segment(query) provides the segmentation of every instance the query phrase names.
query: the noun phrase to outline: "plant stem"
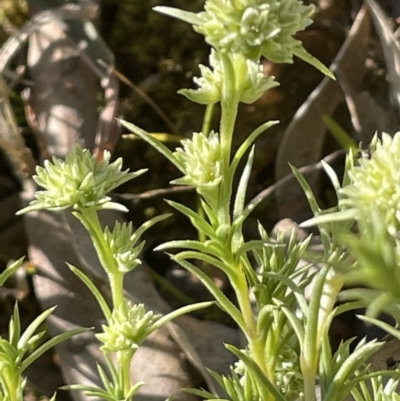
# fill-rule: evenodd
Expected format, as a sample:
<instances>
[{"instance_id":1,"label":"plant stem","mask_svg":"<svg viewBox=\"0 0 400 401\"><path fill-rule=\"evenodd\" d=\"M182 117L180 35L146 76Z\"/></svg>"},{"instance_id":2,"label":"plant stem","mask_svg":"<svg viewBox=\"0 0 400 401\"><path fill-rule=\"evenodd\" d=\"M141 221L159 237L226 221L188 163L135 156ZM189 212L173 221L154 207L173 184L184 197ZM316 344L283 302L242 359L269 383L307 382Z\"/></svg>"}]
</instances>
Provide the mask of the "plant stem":
<instances>
[{"instance_id":1,"label":"plant stem","mask_svg":"<svg viewBox=\"0 0 400 401\"><path fill-rule=\"evenodd\" d=\"M126 397L131 388L131 377L130 372L131 362L133 358L134 354L134 351L123 351L118 354L118 360L122 377L123 382L123 386L124 398Z\"/></svg>"},{"instance_id":2,"label":"plant stem","mask_svg":"<svg viewBox=\"0 0 400 401\"><path fill-rule=\"evenodd\" d=\"M215 103L211 104L208 104L206 107L205 116L204 114L202 129L202 133L207 136L208 136L211 130L211 125L212 119L214 112L215 107Z\"/></svg>"},{"instance_id":3,"label":"plant stem","mask_svg":"<svg viewBox=\"0 0 400 401\"><path fill-rule=\"evenodd\" d=\"M97 211L93 209L82 209L74 214L81 222L87 230L92 240L100 261L109 278L112 295L113 308L118 308L123 299L123 280L124 276L123 273L119 272L114 258L111 251L108 243L104 237L103 232L98 216Z\"/></svg>"},{"instance_id":4,"label":"plant stem","mask_svg":"<svg viewBox=\"0 0 400 401\"><path fill-rule=\"evenodd\" d=\"M224 70L224 82L222 94L221 107L220 137L222 154L222 174L223 178L219 194L220 204L218 215L220 224L230 224L230 201L232 193L232 186L233 178L230 174L230 162L232 142L233 133L239 104L239 95L236 90L236 78L233 64L229 54L222 54L220 55Z\"/></svg>"},{"instance_id":5,"label":"plant stem","mask_svg":"<svg viewBox=\"0 0 400 401\"><path fill-rule=\"evenodd\" d=\"M266 355L265 344L261 343L258 338L256 322L251 305L249 294L249 287L242 266L236 266L234 271L238 272L235 278L231 280L237 297L239 307L243 316L246 328L245 336L246 336L252 356L254 360L265 375L271 382L274 382L273 373L269 371L266 361ZM268 392L266 388L259 388L260 394L263 401L273 401L274 397Z\"/></svg>"},{"instance_id":6,"label":"plant stem","mask_svg":"<svg viewBox=\"0 0 400 401\"><path fill-rule=\"evenodd\" d=\"M121 304L124 298L124 273L122 273L118 271L114 272L116 273L108 273L109 280L112 296L112 301L114 309L118 308Z\"/></svg>"}]
</instances>

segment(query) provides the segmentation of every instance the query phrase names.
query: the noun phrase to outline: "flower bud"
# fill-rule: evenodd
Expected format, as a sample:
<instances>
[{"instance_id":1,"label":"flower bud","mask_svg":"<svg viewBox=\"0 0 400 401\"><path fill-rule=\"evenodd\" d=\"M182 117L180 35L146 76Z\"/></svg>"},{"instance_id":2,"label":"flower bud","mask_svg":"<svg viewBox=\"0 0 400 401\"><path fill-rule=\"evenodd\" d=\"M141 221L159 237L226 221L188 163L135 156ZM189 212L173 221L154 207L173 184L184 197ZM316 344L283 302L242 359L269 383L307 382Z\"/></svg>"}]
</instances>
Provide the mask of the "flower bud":
<instances>
[{"instance_id":1,"label":"flower bud","mask_svg":"<svg viewBox=\"0 0 400 401\"><path fill-rule=\"evenodd\" d=\"M353 209L356 219L365 223L371 222L372 215L380 214L379 215L387 228L388 233L392 236L396 237L400 229L400 133L396 133L393 138L389 134L383 133L380 141L375 134L370 147L371 154L366 157L355 158L353 163L349 165L348 175L350 183L339 191L341 198L339 201L339 205L342 210L347 209ZM349 156L354 158L354 154Z\"/></svg>"},{"instance_id":2,"label":"flower bud","mask_svg":"<svg viewBox=\"0 0 400 401\"><path fill-rule=\"evenodd\" d=\"M95 336L103 343L101 348L105 352L135 351L154 329L154 325L162 315L156 315L151 311L146 312L145 308L143 304L131 305L128 301L124 300L118 308L113 310L111 318L107 325L103 325L104 332Z\"/></svg>"},{"instance_id":3,"label":"flower bud","mask_svg":"<svg viewBox=\"0 0 400 401\"><path fill-rule=\"evenodd\" d=\"M145 170L130 173L126 170L121 172L122 159L120 158L110 164L111 153L105 151L103 160L100 162L86 149L76 146L76 148L67 155L65 161L53 157L52 161L46 160L43 167L36 167L37 175L33 177L37 184L45 189L35 193L36 199L31 202L29 206L18 213L23 213L34 210L45 209L55 211L60 211L71 207L75 209L86 208L104 209L109 208L124 210L123 206L110 202L110 198L105 196L109 192L124 183L142 174Z\"/></svg>"},{"instance_id":4,"label":"flower bud","mask_svg":"<svg viewBox=\"0 0 400 401\"><path fill-rule=\"evenodd\" d=\"M192 139L188 139L182 140L182 148L178 148L173 154L185 173L184 177L178 179L173 181L174 184L189 185L199 188L208 187L213 187L219 184L222 178L221 163L222 156L220 143L218 134L212 131L208 137L201 133L193 133Z\"/></svg>"},{"instance_id":5,"label":"flower bud","mask_svg":"<svg viewBox=\"0 0 400 401\"><path fill-rule=\"evenodd\" d=\"M110 247L114 258L117 264L118 270L123 273L126 273L134 269L138 265L142 263L139 257L144 245L144 241L135 247L133 241L133 232L132 223L124 223L122 224L117 221L112 232L111 232L107 226L104 232L104 236Z\"/></svg>"},{"instance_id":6,"label":"flower bud","mask_svg":"<svg viewBox=\"0 0 400 401\"><path fill-rule=\"evenodd\" d=\"M218 50L233 53L240 53L251 59L257 60L263 56L275 62L292 62L294 49L302 47L301 42L292 37L298 32L305 29L312 22L310 17L314 11L314 5L307 6L297 0L272 0L268 1L250 0L241 0L237 1L227 0L206 0L205 11L198 14L203 22L194 26L195 30L205 36L207 42Z\"/></svg>"}]
</instances>

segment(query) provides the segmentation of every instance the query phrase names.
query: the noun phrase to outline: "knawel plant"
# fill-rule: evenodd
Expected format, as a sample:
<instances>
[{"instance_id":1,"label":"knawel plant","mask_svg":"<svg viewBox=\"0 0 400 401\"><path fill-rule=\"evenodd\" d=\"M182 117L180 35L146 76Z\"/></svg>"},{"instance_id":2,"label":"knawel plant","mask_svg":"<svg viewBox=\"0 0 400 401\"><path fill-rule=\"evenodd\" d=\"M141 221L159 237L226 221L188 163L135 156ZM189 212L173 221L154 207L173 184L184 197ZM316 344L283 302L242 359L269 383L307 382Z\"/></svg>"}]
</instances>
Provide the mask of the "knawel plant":
<instances>
[{"instance_id":1,"label":"knawel plant","mask_svg":"<svg viewBox=\"0 0 400 401\"><path fill-rule=\"evenodd\" d=\"M104 315L105 323L102 327L103 331L96 334L103 352L106 366L98 365L98 373L104 387L87 386L78 383L67 386L68 389L84 391L88 396L97 397L108 401L131 400L143 383L135 381L131 376L130 371L132 360L138 348L149 335L167 322L182 314L209 306L213 302L206 302L185 306L164 316L146 309L144 304L133 305L124 295L124 276L141 263L140 254L144 245L141 236L144 232L158 222L168 217L168 214L152 218L134 230L132 224L116 222L113 229L108 227L102 228L98 214L100 210L110 209L125 211L125 206L112 202L107 193L123 183L143 174L145 170L134 172L122 171L122 158L110 163L110 152L105 152L102 160L98 161L89 151L77 146L67 156L65 160L58 159L46 160L43 167L37 166L37 175L32 178L43 188L35 193L35 199L25 208L18 212L19 214L43 210L58 212L69 209L88 231L101 264L107 274L111 291L111 300L107 300L89 277L76 267L70 265L70 269L84 282L97 301ZM59 335L42 345L25 359L23 358L28 346L44 335L44 331L34 335L35 331L52 311L52 308L44 312L32 323L21 337L18 310L16 306L10 325L9 339L0 339L0 364L1 370L0 381L3 394L1 400L22 401L25 380L21 374L26 367L46 350L63 340L87 330L78 328ZM15 263L0 276L0 285L15 269Z\"/></svg>"},{"instance_id":2,"label":"knawel plant","mask_svg":"<svg viewBox=\"0 0 400 401\"><path fill-rule=\"evenodd\" d=\"M193 210L184 205L169 201L170 205L188 218L200 234L198 240L169 241L155 250L180 250L170 257L200 279L213 295L220 308L230 315L245 336L247 344L243 350L226 345L238 358L238 365L232 368L231 375L227 377L211 373L232 401L308 400L339 401L345 399L362 382L381 376L385 372L369 372L365 362L384 344L376 341L359 343L352 356L348 342L335 353L331 350L328 333L334 315L359 306L359 302L349 303L342 307L335 307L346 276L334 267L352 264L353 258L343 245L342 234L353 226L347 221L329 221L319 225L323 250L322 254L312 256L309 263L301 267L300 260L311 255L307 253L308 239L296 244L293 235L287 245L280 236L275 242L269 238L263 227L259 226L260 238L246 241L242 233L242 225L258 202L246 204L246 193L255 152L254 141L277 121L269 121L250 133L234 154L232 148L233 136L239 103L253 103L278 84L273 77L264 77L261 58L265 57L274 62L292 62L294 56L301 58L332 78L332 73L305 50L301 42L293 35L310 25L314 7L297 0L205 0L204 11L193 13L168 7L155 7L156 11L189 23L211 45L210 66L200 66L201 77L193 79L198 89L187 89L179 91L190 100L207 106L206 117L214 104L220 103L221 117L219 131L193 133L192 137L182 141L182 146L172 151L139 127L123 121L126 128L152 145L176 166L183 176L174 180L175 184L193 186L199 195L201 210ZM198 265L200 262L214 266L226 274L236 294L236 303L229 300ZM322 212L304 178L294 170L305 192L315 216L320 216ZM189 390L206 399L221 399L205 390ZM305 288L312 282L312 299L305 298ZM241 173L237 168L247 153L247 160ZM238 186L234 189L234 179L239 173Z\"/></svg>"},{"instance_id":3,"label":"knawel plant","mask_svg":"<svg viewBox=\"0 0 400 401\"><path fill-rule=\"evenodd\" d=\"M234 153L231 147L239 103L253 103L278 84L273 77L264 77L261 57L277 62L291 63L297 56L332 78L332 73L305 50L295 34L309 26L314 7L297 0L206 0L202 13L192 13L167 7L155 7L157 11L190 23L211 47L210 66L200 66L201 76L195 79L198 88L182 90L184 96L207 107L206 114L218 102L221 107L221 119L218 132L199 132L182 141L180 147L172 151L142 129L128 122L122 122L131 131L152 145L177 167L181 174L173 183L194 187L198 193L201 210L193 210L184 205L169 200L170 205L188 218L200 234L198 239L170 241L158 247L156 251L179 250L170 257L200 279L212 294L218 306L234 320L246 339L246 344L242 350L227 343L226 347L239 359L227 377L215 372L209 372L223 389L220 396L202 388L186 390L208 400L255 401L343 401L351 393L357 401L397 399L398 371L371 371L367 361L384 343L376 341L360 341L351 354L351 341L343 342L335 352L329 343L329 328L335 315L359 307L372 299L372 291L378 291L379 297L369 308L373 312L393 306L396 319L398 278L398 205L395 201L398 187L395 150L391 154L395 161L382 171L395 177L388 191L387 178L379 179L380 149L393 147L393 143L385 136L381 145L376 140L373 145L377 157L356 159L351 153L342 185L329 165L324 165L339 196L339 209L324 211L320 209L307 183L297 170L292 169L303 188L315 217L311 223L318 225L323 249L322 253L312 254L308 251L309 239L296 243L294 232L287 242L283 234L272 240L262 225L258 226L259 238L246 240L242 232L243 224L258 202L246 204L246 194L255 152L254 141L278 121L266 122L252 132ZM83 272L71 265L72 271L81 278L98 301L105 318L103 332L97 334L106 362L105 367L99 365L98 372L103 384L102 388L74 384L68 387L108 401L132 400L141 385L130 378L130 366L136 351L150 333L175 316L204 307L211 303L190 305L165 316L146 310L144 305L132 305L124 296L124 276L139 264L143 243L140 239L143 232L167 216L156 216L134 231L131 224L116 223L114 229L101 227L97 211L105 209L125 210L122 206L111 201L107 193L123 183L142 174L143 170L133 173L121 170L122 159L110 163L110 154L105 152L103 161L96 160L89 151L76 147L64 160L54 158L37 169L36 183L44 189L36 193L36 199L20 213L44 209L56 212L69 208L87 229L110 283L112 298L110 303ZM2 400L21 400L24 381L21 368L25 366L22 353L16 367L10 363L10 355L18 354L18 315L14 313L8 341L1 338L0 362L10 370L16 383L1 382ZM227 275L236 295L236 302L231 301L200 267L199 262L214 266ZM335 305L347 277L361 278L366 270L365 281L373 287L353 294L352 300L340 306ZM382 277L374 283L378 264L383 261L388 276L396 279L385 285ZM381 189L379 196L393 199L375 211L374 199L379 197L372 191ZM364 182L374 184L367 196L362 193ZM360 234L370 240L368 249L361 243ZM348 234L357 221L359 234ZM383 375L397 376L384 385ZM306 298L306 288L312 285L312 298ZM367 198L372 202L369 209L362 206ZM244 167L239 171L240 162L246 157Z\"/></svg>"}]
</instances>

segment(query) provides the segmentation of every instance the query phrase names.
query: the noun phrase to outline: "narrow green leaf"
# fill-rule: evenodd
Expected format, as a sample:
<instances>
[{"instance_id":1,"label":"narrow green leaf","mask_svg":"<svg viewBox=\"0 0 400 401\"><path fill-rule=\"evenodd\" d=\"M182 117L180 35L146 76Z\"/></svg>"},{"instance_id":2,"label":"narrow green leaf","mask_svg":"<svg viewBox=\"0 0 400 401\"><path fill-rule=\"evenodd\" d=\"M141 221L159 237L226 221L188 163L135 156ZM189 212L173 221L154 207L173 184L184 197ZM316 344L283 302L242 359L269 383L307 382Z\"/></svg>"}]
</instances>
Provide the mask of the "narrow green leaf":
<instances>
[{"instance_id":1,"label":"narrow green leaf","mask_svg":"<svg viewBox=\"0 0 400 401\"><path fill-rule=\"evenodd\" d=\"M217 215L203 199L200 199L201 205L207 216L213 228L214 227L218 227L219 225Z\"/></svg>"},{"instance_id":2,"label":"narrow green leaf","mask_svg":"<svg viewBox=\"0 0 400 401\"><path fill-rule=\"evenodd\" d=\"M300 46L295 49L293 49L293 54L295 55L307 63L308 63L313 66L331 79L336 80L334 75L331 70L323 64L316 58L306 51L303 46Z\"/></svg>"},{"instance_id":3,"label":"narrow green leaf","mask_svg":"<svg viewBox=\"0 0 400 401\"><path fill-rule=\"evenodd\" d=\"M243 211L243 214L233 221L229 234L227 241L228 242L232 241L233 237L236 233L240 231L241 233L241 228L243 223L254 209L255 209L262 200L263 199L257 199L259 200L252 201L246 205Z\"/></svg>"},{"instance_id":4,"label":"narrow green leaf","mask_svg":"<svg viewBox=\"0 0 400 401\"><path fill-rule=\"evenodd\" d=\"M21 257L21 258L14 262L5 269L0 275L0 286L4 286L3 285L8 278L17 271L20 266L22 265L24 258L25 257Z\"/></svg>"},{"instance_id":5,"label":"narrow green leaf","mask_svg":"<svg viewBox=\"0 0 400 401\"><path fill-rule=\"evenodd\" d=\"M191 312L206 308L216 303L213 301L209 301L207 302L202 302L185 306L177 309L163 316L155 323L153 327L156 329L162 326L166 323L184 314L187 314Z\"/></svg>"},{"instance_id":6,"label":"narrow green leaf","mask_svg":"<svg viewBox=\"0 0 400 401\"><path fill-rule=\"evenodd\" d=\"M341 187L338 177L334 169L327 163L323 160L321 160L321 164L325 171L325 172L328 176L329 177L333 187L334 187L336 193L338 194L339 191Z\"/></svg>"},{"instance_id":7,"label":"narrow green leaf","mask_svg":"<svg viewBox=\"0 0 400 401\"><path fill-rule=\"evenodd\" d=\"M230 176L233 176L241 159L245 153L248 149L258 137L258 136L264 132L272 126L278 124L280 121L269 121L262 124L249 135L241 145L234 155L230 168Z\"/></svg>"},{"instance_id":8,"label":"narrow green leaf","mask_svg":"<svg viewBox=\"0 0 400 401\"><path fill-rule=\"evenodd\" d=\"M259 312L257 319L257 335L261 342L265 342L267 338L270 328L274 320L273 312L276 307L276 306L268 304L263 306Z\"/></svg>"},{"instance_id":9,"label":"narrow green leaf","mask_svg":"<svg viewBox=\"0 0 400 401\"><path fill-rule=\"evenodd\" d=\"M74 390L83 392L85 395L98 398L102 400L111 401L115 401L115 398L116 399L114 394L110 395L107 391L97 387L84 385L80 385L74 384L76 385L68 385L60 387L61 389L66 390Z\"/></svg>"},{"instance_id":10,"label":"narrow green leaf","mask_svg":"<svg viewBox=\"0 0 400 401\"><path fill-rule=\"evenodd\" d=\"M211 400L216 398L216 395L213 394L205 390L201 389L183 388L182 390L191 394L193 394L206 399L211 399ZM226 399L222 399L218 398L219 401L230 401Z\"/></svg>"},{"instance_id":11,"label":"narrow green leaf","mask_svg":"<svg viewBox=\"0 0 400 401\"><path fill-rule=\"evenodd\" d=\"M358 315L357 317L361 320L367 322L376 326L382 329L391 335L399 340L400 340L400 330L385 322L378 319L363 315Z\"/></svg>"},{"instance_id":12,"label":"narrow green leaf","mask_svg":"<svg viewBox=\"0 0 400 401\"><path fill-rule=\"evenodd\" d=\"M21 334L21 328L19 312L17 301L14 306L14 310L13 312L12 319L10 319L9 328L9 342L16 348L18 348L18 342L20 338Z\"/></svg>"},{"instance_id":13,"label":"narrow green leaf","mask_svg":"<svg viewBox=\"0 0 400 401\"><path fill-rule=\"evenodd\" d=\"M140 382L136 382L130 389L125 396L126 398L126 400L131 400L132 398L140 388L144 385L145 385L145 382L141 381ZM168 401L168 400L169 399L165 400Z\"/></svg>"},{"instance_id":14,"label":"narrow green leaf","mask_svg":"<svg viewBox=\"0 0 400 401\"><path fill-rule=\"evenodd\" d=\"M384 343L379 343L374 340L356 348L353 353L346 358L341 365L334 378L326 394L324 401L334 401L338 399L337 395L340 393L341 389L345 384L346 380L348 380L354 372L362 366L370 356L372 356Z\"/></svg>"},{"instance_id":15,"label":"narrow green leaf","mask_svg":"<svg viewBox=\"0 0 400 401\"><path fill-rule=\"evenodd\" d=\"M293 312L292 310L286 307L284 303L276 299L273 300L282 311L284 313L291 324L301 346L303 347L305 335L303 323L297 317Z\"/></svg>"},{"instance_id":16,"label":"narrow green leaf","mask_svg":"<svg viewBox=\"0 0 400 401\"><path fill-rule=\"evenodd\" d=\"M321 210L319 206L318 205L312 190L310 186L304 177L297 168L290 164L289 165L294 175L302 188L310 206L314 216L318 216L320 214Z\"/></svg>"},{"instance_id":17,"label":"narrow green leaf","mask_svg":"<svg viewBox=\"0 0 400 401\"><path fill-rule=\"evenodd\" d=\"M165 15L170 16L188 23L192 25L199 25L203 23L204 22L202 18L198 16L198 14L170 7L162 6L155 6L157 7L153 7L153 10L157 12L161 13Z\"/></svg>"},{"instance_id":18,"label":"narrow green leaf","mask_svg":"<svg viewBox=\"0 0 400 401\"><path fill-rule=\"evenodd\" d=\"M244 208L247 189L252 167L253 162L254 158L254 146L250 152L248 159L242 173L238 186L234 202L233 215L233 221L237 220L239 217L243 215ZM232 240L234 244L234 248L239 246L240 242L242 238L242 233L241 226L239 226L234 235Z\"/></svg>"},{"instance_id":19,"label":"narrow green leaf","mask_svg":"<svg viewBox=\"0 0 400 401\"><path fill-rule=\"evenodd\" d=\"M257 364L247 355L235 347L231 345L225 345L227 349L237 356L241 360L244 362L244 363L252 373L255 380L261 388L264 388L268 390L270 394L274 396L276 401L286 401L286 398L282 395L280 391L268 378L261 370Z\"/></svg>"},{"instance_id":20,"label":"narrow green leaf","mask_svg":"<svg viewBox=\"0 0 400 401\"><path fill-rule=\"evenodd\" d=\"M305 329L305 335L303 347L304 347L304 357L307 361L307 365L316 367L318 357L319 347L322 339L318 338L319 329L324 322L320 322L321 314L320 315L321 299L323 295L323 291L326 280L326 277L330 268L328 265L324 265L318 274L315 282L313 286L313 295L310 301Z\"/></svg>"},{"instance_id":21,"label":"narrow green leaf","mask_svg":"<svg viewBox=\"0 0 400 401\"><path fill-rule=\"evenodd\" d=\"M242 330L244 333L248 333L242 316L239 310L223 293L216 285L211 278L193 264L185 260L181 260L172 258L183 267L193 274L201 281L214 297L218 303L221 308L230 315Z\"/></svg>"},{"instance_id":22,"label":"narrow green leaf","mask_svg":"<svg viewBox=\"0 0 400 401\"><path fill-rule=\"evenodd\" d=\"M209 248L203 243L199 241L193 240L172 240L174 241L169 241L160 245L155 248L154 247L154 251L162 251L172 249L172 248L196 250L197 251L202 252L206 254L211 253Z\"/></svg>"},{"instance_id":23,"label":"narrow green leaf","mask_svg":"<svg viewBox=\"0 0 400 401\"><path fill-rule=\"evenodd\" d=\"M317 225L325 224L329 223L346 221L350 220L354 220L356 218L354 210L349 209L343 211L324 214L319 215L312 218L301 223L299 227L309 227Z\"/></svg>"},{"instance_id":24,"label":"narrow green leaf","mask_svg":"<svg viewBox=\"0 0 400 401\"><path fill-rule=\"evenodd\" d=\"M68 266L73 273L80 278L83 283L85 284L96 299L108 323L110 321L112 313L109 306L108 306L107 302L99 290L90 278L84 273L80 270L74 266L67 263Z\"/></svg>"},{"instance_id":25,"label":"narrow green leaf","mask_svg":"<svg viewBox=\"0 0 400 401\"><path fill-rule=\"evenodd\" d=\"M173 215L170 213L166 213L168 214L164 214L157 216L156 216L148 220L136 229L131 239L134 245L139 239L140 239L144 232L148 230L150 228L157 223L166 219Z\"/></svg>"},{"instance_id":26,"label":"narrow green leaf","mask_svg":"<svg viewBox=\"0 0 400 401\"><path fill-rule=\"evenodd\" d=\"M63 342L76 335L81 334L91 329L85 328L76 328L78 329L73 329L66 332L60 334L54 337L39 347L34 351L22 362L21 367L21 371L23 371L32 363L42 355L48 350L60 343Z\"/></svg>"},{"instance_id":27,"label":"narrow green leaf","mask_svg":"<svg viewBox=\"0 0 400 401\"><path fill-rule=\"evenodd\" d=\"M303 294L303 292L300 288L292 279L288 277L283 274L272 272L267 272L263 274L267 277L272 279L277 280L283 283L287 289L290 289L293 293L295 297L304 316L308 316L308 306Z\"/></svg>"},{"instance_id":28,"label":"narrow green leaf","mask_svg":"<svg viewBox=\"0 0 400 401\"><path fill-rule=\"evenodd\" d=\"M245 243L236 251L236 256L240 257L247 252L268 247L274 248L281 247L286 247L286 245L284 244L274 243L263 240L252 240Z\"/></svg>"},{"instance_id":29,"label":"narrow green leaf","mask_svg":"<svg viewBox=\"0 0 400 401\"><path fill-rule=\"evenodd\" d=\"M35 333L36 331L47 318L55 309L57 307L52 307L43 312L29 325L20 338L17 345L18 349L25 349L28 347L28 343L30 339Z\"/></svg>"},{"instance_id":30,"label":"narrow green leaf","mask_svg":"<svg viewBox=\"0 0 400 401\"><path fill-rule=\"evenodd\" d=\"M235 273L232 268L232 267L228 265L222 261L213 256L201 252L191 251L184 251L174 256L174 259L178 260L195 259L203 261L218 268L222 271L229 275L235 275Z\"/></svg>"},{"instance_id":31,"label":"narrow green leaf","mask_svg":"<svg viewBox=\"0 0 400 401\"><path fill-rule=\"evenodd\" d=\"M123 120L119 120L121 124L135 134L139 136L139 137L147 142L174 164L183 174L184 172L183 168L173 155L173 152L161 142L152 136L147 132L143 130L137 126L133 124Z\"/></svg>"},{"instance_id":32,"label":"narrow green leaf","mask_svg":"<svg viewBox=\"0 0 400 401\"><path fill-rule=\"evenodd\" d=\"M97 364L97 368L99 375L100 378L104 386L106 391L110 394L112 394L114 389L113 388L111 383L105 371L101 365L99 364Z\"/></svg>"},{"instance_id":33,"label":"narrow green leaf","mask_svg":"<svg viewBox=\"0 0 400 401\"><path fill-rule=\"evenodd\" d=\"M327 114L323 114L322 119L325 125L333 136L337 141L342 148L347 152L351 149L357 151L358 147L356 143L352 138L350 134L345 130L343 128L337 121Z\"/></svg>"},{"instance_id":34,"label":"narrow green leaf","mask_svg":"<svg viewBox=\"0 0 400 401\"><path fill-rule=\"evenodd\" d=\"M211 238L216 237L215 233L212 227L200 216L196 212L189 208L176 202L167 200L166 202L171 206L176 209L184 215L188 217L193 225L197 230L202 232Z\"/></svg>"}]
</instances>

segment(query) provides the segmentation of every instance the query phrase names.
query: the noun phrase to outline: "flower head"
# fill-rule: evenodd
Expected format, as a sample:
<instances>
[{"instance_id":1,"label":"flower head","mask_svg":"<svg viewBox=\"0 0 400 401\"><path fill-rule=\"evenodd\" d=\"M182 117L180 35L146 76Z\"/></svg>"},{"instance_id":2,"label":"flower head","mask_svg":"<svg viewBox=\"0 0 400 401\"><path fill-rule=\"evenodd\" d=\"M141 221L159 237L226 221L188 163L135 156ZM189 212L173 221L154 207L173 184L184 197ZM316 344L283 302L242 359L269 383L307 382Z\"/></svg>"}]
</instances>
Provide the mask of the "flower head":
<instances>
[{"instance_id":1,"label":"flower head","mask_svg":"<svg viewBox=\"0 0 400 401\"><path fill-rule=\"evenodd\" d=\"M178 91L192 101L202 104L211 104L216 103L221 100L221 95L223 79L223 73L220 61L217 53L212 48L209 60L211 68L203 65L199 65L201 76L193 79L198 88L197 90L185 89Z\"/></svg>"},{"instance_id":2,"label":"flower head","mask_svg":"<svg viewBox=\"0 0 400 401\"><path fill-rule=\"evenodd\" d=\"M238 53L251 60L258 61L263 56L276 63L292 63L295 55L318 69L326 75L334 79L332 72L325 66L306 51L299 40L293 38L296 33L303 30L313 22L310 18L314 11L314 5L305 5L299 0L206 0L204 10L198 14L168 7L156 6L155 10L187 22L193 25L194 30L204 35L206 41L220 53Z\"/></svg>"},{"instance_id":3,"label":"flower head","mask_svg":"<svg viewBox=\"0 0 400 401\"><path fill-rule=\"evenodd\" d=\"M240 53L251 59L258 60L262 55L274 62L292 62L294 50L302 47L301 42L292 37L298 32L305 29L312 21L310 17L314 11L314 6L305 6L301 1L295 0L206 0L205 11L198 14L203 23L193 26L196 31L204 35L207 42L218 50L235 53Z\"/></svg>"},{"instance_id":4,"label":"flower head","mask_svg":"<svg viewBox=\"0 0 400 401\"><path fill-rule=\"evenodd\" d=\"M117 309L113 310L111 318L107 325L102 325L104 332L95 336L103 343L101 348L106 352L115 352L132 350L136 350L140 345L155 328L155 324L162 315L156 315L151 311L147 312L143 304L131 305L128 301L124 300Z\"/></svg>"},{"instance_id":5,"label":"flower head","mask_svg":"<svg viewBox=\"0 0 400 401\"><path fill-rule=\"evenodd\" d=\"M222 156L220 143L218 134L213 131L207 136L202 133L193 133L192 139L186 139L182 141L182 148L178 148L173 154L181 168L185 173L184 177L173 181L174 184L191 185L198 188L209 187L214 187L219 184L222 178L221 163Z\"/></svg>"},{"instance_id":6,"label":"flower head","mask_svg":"<svg viewBox=\"0 0 400 401\"><path fill-rule=\"evenodd\" d=\"M110 198L105 196L109 192L124 183L142 174L145 170L130 173L126 170L121 172L122 159L120 158L110 164L111 153L105 151L103 160L100 162L86 149L77 146L74 150L67 155L65 161L54 157L52 161L46 160L43 167L38 166L36 170L37 175L33 177L37 184L45 189L35 193L36 199L31 202L29 206L23 209L19 213L43 209L55 211L60 211L71 207L75 209L84 208L91 208L102 209L111 208L125 210L121 205L110 202Z\"/></svg>"},{"instance_id":7,"label":"flower head","mask_svg":"<svg viewBox=\"0 0 400 401\"><path fill-rule=\"evenodd\" d=\"M107 226L103 234L111 249L114 258L117 264L118 271L126 273L134 269L138 265L142 263L139 257L144 245L144 241L135 247L134 239L135 235L133 232L133 227L131 221L129 224L125 223L122 224L117 221L112 232Z\"/></svg>"},{"instance_id":8,"label":"flower head","mask_svg":"<svg viewBox=\"0 0 400 401\"><path fill-rule=\"evenodd\" d=\"M371 151L370 157L362 157L355 160L351 153L349 157L352 159L348 172L349 184L339 191L341 198L339 202L339 206L342 210L351 209L354 213L354 217L359 221L366 223L370 222L373 215L379 214L387 228L389 234L395 237L400 230L400 133L398 133L392 138L389 134L383 133L381 141L375 136L370 147Z\"/></svg>"},{"instance_id":9,"label":"flower head","mask_svg":"<svg viewBox=\"0 0 400 401\"><path fill-rule=\"evenodd\" d=\"M266 78L263 72L263 67L260 62L247 59L241 54L236 53L231 55L233 67L237 75L236 82L237 80L236 89L239 93L239 98L241 102L248 104L254 103L257 100L268 90L279 85L273 76ZM212 48L209 60L211 69L203 65L200 66L201 77L195 77L194 82L200 87L196 90L186 89L178 91L191 100L201 104L212 104L220 101L224 82L224 73L219 54Z\"/></svg>"}]
</instances>

